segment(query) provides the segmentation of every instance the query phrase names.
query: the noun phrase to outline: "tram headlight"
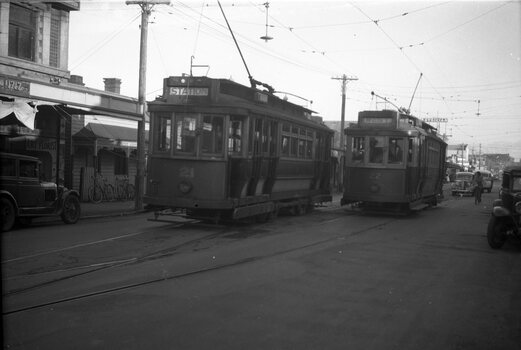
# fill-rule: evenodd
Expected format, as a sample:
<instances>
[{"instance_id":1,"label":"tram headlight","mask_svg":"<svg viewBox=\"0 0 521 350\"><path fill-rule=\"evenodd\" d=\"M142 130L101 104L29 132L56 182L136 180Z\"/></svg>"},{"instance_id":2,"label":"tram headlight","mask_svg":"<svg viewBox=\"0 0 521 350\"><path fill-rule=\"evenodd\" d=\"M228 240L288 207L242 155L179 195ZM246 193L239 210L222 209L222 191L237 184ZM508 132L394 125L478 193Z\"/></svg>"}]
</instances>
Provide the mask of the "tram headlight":
<instances>
[{"instance_id":1,"label":"tram headlight","mask_svg":"<svg viewBox=\"0 0 521 350\"><path fill-rule=\"evenodd\" d=\"M374 183L370 185L370 191L374 193L376 193L380 191L380 186L378 184Z\"/></svg>"},{"instance_id":2,"label":"tram headlight","mask_svg":"<svg viewBox=\"0 0 521 350\"><path fill-rule=\"evenodd\" d=\"M192 184L188 181L181 181L178 185L178 189L179 189L181 193L185 194L189 193L192 189L193 188Z\"/></svg>"}]
</instances>

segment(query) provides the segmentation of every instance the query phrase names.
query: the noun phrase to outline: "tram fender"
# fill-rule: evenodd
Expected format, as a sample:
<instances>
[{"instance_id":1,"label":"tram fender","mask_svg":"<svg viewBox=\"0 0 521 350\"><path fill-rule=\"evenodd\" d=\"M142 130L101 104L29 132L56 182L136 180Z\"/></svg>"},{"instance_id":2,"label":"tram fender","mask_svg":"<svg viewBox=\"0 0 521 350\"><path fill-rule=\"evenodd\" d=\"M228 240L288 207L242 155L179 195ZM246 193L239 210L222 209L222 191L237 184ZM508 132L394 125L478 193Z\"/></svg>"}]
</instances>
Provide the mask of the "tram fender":
<instances>
[{"instance_id":1,"label":"tram fender","mask_svg":"<svg viewBox=\"0 0 521 350\"><path fill-rule=\"evenodd\" d=\"M235 208L233 212L233 219L240 219L257 215L267 213L274 211L275 207L274 202L267 202L246 206Z\"/></svg>"}]
</instances>

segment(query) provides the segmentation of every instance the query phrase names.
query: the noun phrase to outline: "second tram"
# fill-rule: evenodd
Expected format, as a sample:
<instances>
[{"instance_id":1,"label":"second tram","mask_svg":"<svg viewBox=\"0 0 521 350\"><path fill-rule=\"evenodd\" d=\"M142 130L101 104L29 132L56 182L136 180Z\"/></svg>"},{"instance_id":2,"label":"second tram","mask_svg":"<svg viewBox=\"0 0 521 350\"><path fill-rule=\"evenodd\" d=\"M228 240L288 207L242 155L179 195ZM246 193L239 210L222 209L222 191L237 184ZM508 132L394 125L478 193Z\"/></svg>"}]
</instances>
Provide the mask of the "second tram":
<instances>
[{"instance_id":1,"label":"second tram","mask_svg":"<svg viewBox=\"0 0 521 350\"><path fill-rule=\"evenodd\" d=\"M384 110L380 111L359 111L358 123L345 129L347 150L344 177L344 191L341 205L354 203L363 209L387 211L404 213L430 205L436 205L442 190L445 173L446 143L438 136L435 128L413 116L393 110Z\"/></svg>"},{"instance_id":2,"label":"second tram","mask_svg":"<svg viewBox=\"0 0 521 350\"><path fill-rule=\"evenodd\" d=\"M287 208L297 214L302 214L313 207L315 203L331 201L330 186L330 151L333 132L316 118L311 116L310 110L277 97L272 92L245 86L226 79L213 79L206 77L181 76L164 78L163 95L148 104L150 115L150 143L147 170L147 183L144 203L158 210L166 208L183 211L188 217L208 219L215 221L254 218L261 220L268 219L282 208Z\"/></svg>"}]
</instances>

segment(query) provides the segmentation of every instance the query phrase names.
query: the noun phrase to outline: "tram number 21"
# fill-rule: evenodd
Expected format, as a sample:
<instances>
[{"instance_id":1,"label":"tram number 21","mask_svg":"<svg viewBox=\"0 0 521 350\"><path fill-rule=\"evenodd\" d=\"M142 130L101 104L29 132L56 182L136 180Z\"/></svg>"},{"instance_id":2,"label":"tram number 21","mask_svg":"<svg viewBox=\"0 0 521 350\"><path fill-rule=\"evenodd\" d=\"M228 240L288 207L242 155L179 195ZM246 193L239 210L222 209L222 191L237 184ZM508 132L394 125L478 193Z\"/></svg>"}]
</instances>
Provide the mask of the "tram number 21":
<instances>
[{"instance_id":1,"label":"tram number 21","mask_svg":"<svg viewBox=\"0 0 521 350\"><path fill-rule=\"evenodd\" d=\"M188 178L194 178L194 168L190 167L181 167L179 170L179 177Z\"/></svg>"}]
</instances>

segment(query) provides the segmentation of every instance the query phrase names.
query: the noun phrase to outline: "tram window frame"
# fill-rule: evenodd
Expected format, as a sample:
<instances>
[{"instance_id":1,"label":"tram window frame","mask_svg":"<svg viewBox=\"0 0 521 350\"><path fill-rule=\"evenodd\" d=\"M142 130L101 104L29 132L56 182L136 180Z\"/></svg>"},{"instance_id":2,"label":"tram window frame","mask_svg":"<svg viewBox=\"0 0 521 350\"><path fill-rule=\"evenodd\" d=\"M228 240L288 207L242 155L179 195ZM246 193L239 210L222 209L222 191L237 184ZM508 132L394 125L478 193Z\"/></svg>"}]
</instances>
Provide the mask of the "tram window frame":
<instances>
[{"instance_id":1,"label":"tram window frame","mask_svg":"<svg viewBox=\"0 0 521 350\"><path fill-rule=\"evenodd\" d=\"M385 146L386 137L373 135L368 137L369 150L368 163L373 164L384 164ZM376 147L379 143L383 146ZM372 142L376 140L376 143Z\"/></svg>"},{"instance_id":2,"label":"tram window frame","mask_svg":"<svg viewBox=\"0 0 521 350\"><path fill-rule=\"evenodd\" d=\"M173 137L174 135L173 131L172 114L157 114L154 120L155 123L154 128L154 146L153 148L154 152L166 153L170 153L172 146Z\"/></svg>"},{"instance_id":3,"label":"tram window frame","mask_svg":"<svg viewBox=\"0 0 521 350\"><path fill-rule=\"evenodd\" d=\"M242 138L243 132L244 122L242 118L235 116L230 116L229 120L228 143L228 154L234 155L238 155L242 154L242 142L243 136Z\"/></svg>"},{"instance_id":4,"label":"tram window frame","mask_svg":"<svg viewBox=\"0 0 521 350\"><path fill-rule=\"evenodd\" d=\"M175 120L174 127L174 137L175 141L174 153L177 154L195 155L197 150L197 139L196 135L197 131L197 125L198 115L196 114L179 113L174 116ZM184 131L189 131L185 135ZM184 128L187 124L188 128Z\"/></svg>"},{"instance_id":5,"label":"tram window frame","mask_svg":"<svg viewBox=\"0 0 521 350\"><path fill-rule=\"evenodd\" d=\"M390 164L403 164L403 151L404 147L403 145L404 141L404 137L396 137L390 136L389 135L387 145L388 143L388 158L387 163Z\"/></svg>"},{"instance_id":6,"label":"tram window frame","mask_svg":"<svg viewBox=\"0 0 521 350\"><path fill-rule=\"evenodd\" d=\"M412 137L409 137L408 140L407 164L413 164L415 159L414 156L415 152L414 151L416 147L415 146L416 142L417 144L417 141L415 142L416 138Z\"/></svg>"},{"instance_id":7,"label":"tram window frame","mask_svg":"<svg viewBox=\"0 0 521 350\"><path fill-rule=\"evenodd\" d=\"M216 115L206 114L201 116L201 120L200 133L201 136L200 149L202 155L211 155L215 156L217 155L222 156L224 152L224 115Z\"/></svg>"},{"instance_id":8,"label":"tram window frame","mask_svg":"<svg viewBox=\"0 0 521 350\"><path fill-rule=\"evenodd\" d=\"M351 142L350 141L351 153L351 163L356 164L361 164L365 163L366 145L365 140L366 142L366 140L365 136L352 136L351 138L350 136Z\"/></svg>"}]
</instances>

